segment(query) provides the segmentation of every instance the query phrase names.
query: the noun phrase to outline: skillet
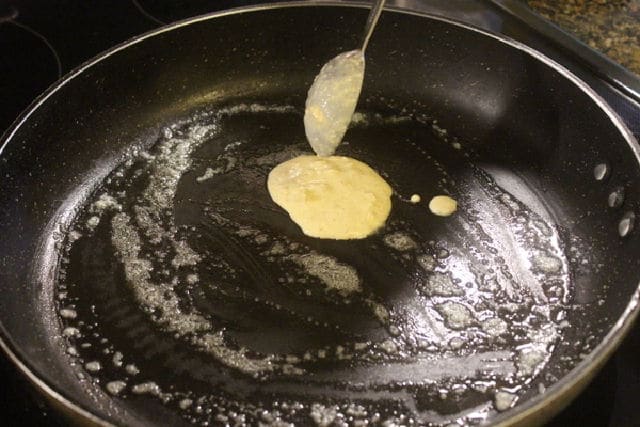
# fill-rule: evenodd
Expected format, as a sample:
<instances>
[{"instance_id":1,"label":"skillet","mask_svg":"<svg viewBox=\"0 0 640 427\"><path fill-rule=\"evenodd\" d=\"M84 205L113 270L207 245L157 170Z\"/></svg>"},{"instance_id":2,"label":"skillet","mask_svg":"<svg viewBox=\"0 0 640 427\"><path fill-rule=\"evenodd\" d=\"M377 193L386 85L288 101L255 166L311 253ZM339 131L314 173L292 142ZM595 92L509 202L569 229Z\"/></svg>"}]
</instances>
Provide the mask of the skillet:
<instances>
[{"instance_id":1,"label":"skillet","mask_svg":"<svg viewBox=\"0 0 640 427\"><path fill-rule=\"evenodd\" d=\"M467 422L541 422L575 394L616 346L635 314L637 299L637 239L633 230L637 191L637 144L605 104L571 74L524 47L445 20L397 12L385 13L370 47L361 111L341 152L366 161L386 176L397 192L388 227L367 241L340 243L308 239L267 199L263 177L276 163L306 150L300 118L305 92L319 66L334 54L358 43L353 32L367 16L362 8L343 6L280 5L198 18L151 33L111 51L78 69L38 100L4 136L2 156L3 285L9 296L0 303L4 346L25 373L79 417L124 425L205 422L309 421ZM405 201L414 191L428 197L444 191L459 199L459 215L443 222Z\"/></svg>"}]
</instances>

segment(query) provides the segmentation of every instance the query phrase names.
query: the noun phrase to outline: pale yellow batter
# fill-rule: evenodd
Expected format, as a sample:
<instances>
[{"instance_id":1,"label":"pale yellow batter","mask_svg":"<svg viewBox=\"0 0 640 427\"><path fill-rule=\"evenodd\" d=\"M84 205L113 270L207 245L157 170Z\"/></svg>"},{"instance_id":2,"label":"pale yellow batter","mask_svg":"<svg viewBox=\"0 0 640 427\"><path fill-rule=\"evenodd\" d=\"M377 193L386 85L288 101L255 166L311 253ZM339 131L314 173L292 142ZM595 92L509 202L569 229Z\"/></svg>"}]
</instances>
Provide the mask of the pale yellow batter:
<instances>
[{"instance_id":1,"label":"pale yellow batter","mask_svg":"<svg viewBox=\"0 0 640 427\"><path fill-rule=\"evenodd\" d=\"M392 189L380 175L364 163L349 157L337 156L323 157L307 155L295 158L280 164L273 169L269 175L267 185L272 199L289 213L292 220L298 224L306 235L313 237L335 239L358 239L366 237L378 230L385 223L390 211Z\"/></svg>"},{"instance_id":2,"label":"pale yellow batter","mask_svg":"<svg viewBox=\"0 0 640 427\"><path fill-rule=\"evenodd\" d=\"M445 195L437 195L431 199L429 204L429 208L434 215L441 216L449 216L453 214L457 209L457 202L449 196Z\"/></svg>"},{"instance_id":3,"label":"pale yellow batter","mask_svg":"<svg viewBox=\"0 0 640 427\"><path fill-rule=\"evenodd\" d=\"M309 90L304 117L305 133L310 144L318 156L329 156L333 154L343 138L354 113L363 82L365 63L364 54L360 49L347 52L343 52L323 66Z\"/></svg>"}]
</instances>

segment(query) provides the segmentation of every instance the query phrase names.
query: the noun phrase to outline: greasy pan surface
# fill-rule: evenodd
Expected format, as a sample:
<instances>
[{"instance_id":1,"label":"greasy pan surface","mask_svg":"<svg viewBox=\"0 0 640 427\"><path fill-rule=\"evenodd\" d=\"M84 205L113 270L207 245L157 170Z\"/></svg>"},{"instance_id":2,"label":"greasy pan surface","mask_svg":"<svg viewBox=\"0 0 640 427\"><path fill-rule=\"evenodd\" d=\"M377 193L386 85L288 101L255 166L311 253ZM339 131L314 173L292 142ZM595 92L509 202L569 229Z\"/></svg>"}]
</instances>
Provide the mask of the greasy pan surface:
<instances>
[{"instance_id":1,"label":"greasy pan surface","mask_svg":"<svg viewBox=\"0 0 640 427\"><path fill-rule=\"evenodd\" d=\"M540 422L569 387L582 380L616 344L636 311L639 238L631 226L638 205L638 146L614 117L575 80L531 53L487 35L445 21L399 13L385 13L369 47L366 80L358 117L339 152L365 161L388 178L396 193L387 227L363 241L335 242L306 238L266 194L265 176L278 162L307 151L301 117L306 91L320 65L339 52L354 47L367 11L356 7L278 7L208 18L173 27L113 52L77 73L46 96L6 134L0 164L2 286L6 296L0 302L0 320L6 345L24 367L56 392L104 420L119 424L172 423L381 421L429 423L518 421L543 408L532 420ZM405 202L415 192L424 197L449 193L460 203L460 212L447 220L429 215L426 205Z\"/></svg>"}]
</instances>

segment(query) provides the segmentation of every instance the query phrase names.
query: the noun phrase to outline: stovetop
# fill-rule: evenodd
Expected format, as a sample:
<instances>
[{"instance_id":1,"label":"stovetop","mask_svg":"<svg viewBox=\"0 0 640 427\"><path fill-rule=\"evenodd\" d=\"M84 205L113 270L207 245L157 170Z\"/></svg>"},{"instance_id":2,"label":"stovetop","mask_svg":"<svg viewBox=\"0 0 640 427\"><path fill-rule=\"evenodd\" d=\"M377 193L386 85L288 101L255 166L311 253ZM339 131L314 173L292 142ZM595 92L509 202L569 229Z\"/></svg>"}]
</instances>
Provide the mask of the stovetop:
<instances>
[{"instance_id":1,"label":"stovetop","mask_svg":"<svg viewBox=\"0 0 640 427\"><path fill-rule=\"evenodd\" d=\"M262 2L258 0L121 0L99 1L72 0L0 0L0 133L41 93L60 77L100 52L129 38L170 22L208 12ZM609 102L640 140L640 79L560 31L535 15L518 0L388 0L390 4L450 17L514 38L543 52L573 71ZM551 422L549 426L640 426L640 325L637 325L616 353L588 388L564 411ZM25 380L17 374L7 359L0 354L0 425L57 426L66 425L64 419L49 408Z\"/></svg>"}]
</instances>

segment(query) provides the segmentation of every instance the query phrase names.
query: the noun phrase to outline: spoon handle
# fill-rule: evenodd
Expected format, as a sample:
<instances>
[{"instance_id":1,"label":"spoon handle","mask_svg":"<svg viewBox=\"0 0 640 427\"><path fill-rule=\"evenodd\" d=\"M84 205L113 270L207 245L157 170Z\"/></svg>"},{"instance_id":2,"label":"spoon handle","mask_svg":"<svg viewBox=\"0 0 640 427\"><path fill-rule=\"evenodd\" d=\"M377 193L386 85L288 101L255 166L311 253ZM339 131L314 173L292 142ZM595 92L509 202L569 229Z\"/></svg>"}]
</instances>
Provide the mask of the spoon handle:
<instances>
[{"instance_id":1,"label":"spoon handle","mask_svg":"<svg viewBox=\"0 0 640 427\"><path fill-rule=\"evenodd\" d=\"M386 0L373 0L374 2L367 20L362 47L361 50L364 52L368 44L369 40L376 25L383 8Z\"/></svg>"}]
</instances>

